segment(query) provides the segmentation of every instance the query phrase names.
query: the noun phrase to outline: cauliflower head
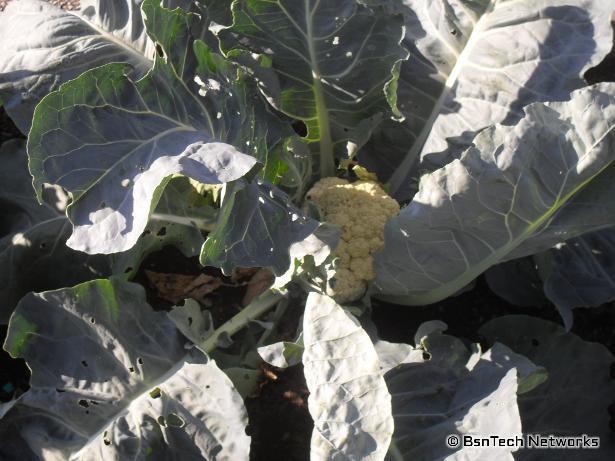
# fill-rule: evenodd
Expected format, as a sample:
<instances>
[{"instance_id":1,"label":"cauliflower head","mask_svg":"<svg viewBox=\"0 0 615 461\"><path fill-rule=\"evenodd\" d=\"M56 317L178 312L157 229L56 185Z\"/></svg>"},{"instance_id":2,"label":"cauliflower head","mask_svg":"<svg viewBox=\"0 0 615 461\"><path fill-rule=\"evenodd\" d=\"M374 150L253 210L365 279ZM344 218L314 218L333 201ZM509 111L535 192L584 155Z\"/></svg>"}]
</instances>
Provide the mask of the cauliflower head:
<instances>
[{"instance_id":1,"label":"cauliflower head","mask_svg":"<svg viewBox=\"0 0 615 461\"><path fill-rule=\"evenodd\" d=\"M399 213L399 204L384 191L381 186L374 182L364 180L351 183L344 179L336 178L324 178L315 184L305 197L317 207L324 221L337 225L341 230L340 242L333 255L338 258L338 263L330 275L326 293L340 303L350 302L358 299L365 293L368 283L374 279L372 254L383 247L385 221Z\"/></svg>"}]
</instances>

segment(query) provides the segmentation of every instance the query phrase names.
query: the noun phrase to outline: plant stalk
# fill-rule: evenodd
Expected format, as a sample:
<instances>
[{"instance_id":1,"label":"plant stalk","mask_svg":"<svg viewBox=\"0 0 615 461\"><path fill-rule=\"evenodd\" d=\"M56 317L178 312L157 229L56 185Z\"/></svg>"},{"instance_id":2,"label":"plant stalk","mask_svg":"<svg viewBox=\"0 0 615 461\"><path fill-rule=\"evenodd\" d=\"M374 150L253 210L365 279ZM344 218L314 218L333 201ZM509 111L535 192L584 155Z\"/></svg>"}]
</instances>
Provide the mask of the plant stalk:
<instances>
[{"instance_id":1,"label":"plant stalk","mask_svg":"<svg viewBox=\"0 0 615 461\"><path fill-rule=\"evenodd\" d=\"M320 177L322 178L335 176L336 171L333 148L329 115L324 95L316 50L314 46L314 10L310 10L309 6L311 2L305 1L306 32L308 45L309 58L312 69L313 89L315 100L316 115L319 123L319 135L320 140L319 145Z\"/></svg>"},{"instance_id":2,"label":"plant stalk","mask_svg":"<svg viewBox=\"0 0 615 461\"><path fill-rule=\"evenodd\" d=\"M233 335L245 327L251 321L258 318L277 305L279 301L283 298L282 294L269 290L257 298L237 314L214 331L213 334L200 344L198 346L199 349L209 355L216 347L218 339L224 334Z\"/></svg>"},{"instance_id":3,"label":"plant stalk","mask_svg":"<svg viewBox=\"0 0 615 461\"><path fill-rule=\"evenodd\" d=\"M208 221L204 219L184 217L170 214L158 213L153 213L149 218L154 221L159 221L170 222L190 227L196 227L200 230L206 232L211 232L215 229L216 223L215 221Z\"/></svg>"}]
</instances>

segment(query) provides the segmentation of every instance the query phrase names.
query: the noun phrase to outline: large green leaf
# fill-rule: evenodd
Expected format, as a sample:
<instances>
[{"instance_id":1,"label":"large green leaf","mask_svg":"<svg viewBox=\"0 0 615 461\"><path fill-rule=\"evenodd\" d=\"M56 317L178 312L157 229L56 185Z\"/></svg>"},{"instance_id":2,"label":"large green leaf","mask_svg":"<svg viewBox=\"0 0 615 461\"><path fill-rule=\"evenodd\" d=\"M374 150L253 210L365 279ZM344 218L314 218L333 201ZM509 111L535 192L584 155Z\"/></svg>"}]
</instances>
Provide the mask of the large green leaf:
<instances>
[{"instance_id":1,"label":"large green leaf","mask_svg":"<svg viewBox=\"0 0 615 461\"><path fill-rule=\"evenodd\" d=\"M142 80L135 83L126 75L124 64L110 64L87 72L44 98L37 108L28 143L31 171L39 198L42 183L58 184L70 192L73 199L67 215L75 227L67 244L73 248L91 253L109 253L127 250L133 246L146 225L150 210L154 208L164 186L171 176L179 173L204 183L212 184L221 183L239 178L253 167L256 159L240 153L231 145L215 141L221 127L200 98L191 92L168 65L159 60L153 70Z\"/></svg>"},{"instance_id":2,"label":"large green leaf","mask_svg":"<svg viewBox=\"0 0 615 461\"><path fill-rule=\"evenodd\" d=\"M491 321L481 327L480 332L488 341L501 341L517 353L525 355L536 364L545 368L549 375L548 381L527 393L519 396L519 406L523 427L525 433L562 436L579 436L583 434L600 437L600 450L521 450L514 458L521 460L565 460L582 461L589 459L612 459L615 455L615 438L609 424L609 413L606 409L612 402L615 391L615 382L610 372L615 358L603 345L585 341L554 323L527 316L504 316Z\"/></svg>"},{"instance_id":3,"label":"large green leaf","mask_svg":"<svg viewBox=\"0 0 615 461\"><path fill-rule=\"evenodd\" d=\"M494 123L513 123L523 117L523 107L534 102L558 101L567 99L570 92L585 85L582 76L587 69L598 64L611 49L613 36L610 20L615 4L613 0L444 0L440 1L403 0L396 2L396 9L403 13L406 30L405 42L413 58L403 63L399 77L398 104L407 121L397 132L390 122L386 128L395 132L399 140L394 149L402 145L409 150L399 167L399 152L379 153L398 157L392 163L398 166L390 182L391 192L400 198L409 199L406 191L419 161L423 162L421 168L431 171L451 161L467 148L478 131Z\"/></svg>"},{"instance_id":4,"label":"large green leaf","mask_svg":"<svg viewBox=\"0 0 615 461\"><path fill-rule=\"evenodd\" d=\"M49 196L44 204L37 203L27 169L27 159L24 139L5 141L0 149L0 221L2 225L0 232L0 323L7 323L12 311L21 297L31 291L41 291L71 285L108 274L110 269L107 258L99 256L91 256L68 248L65 243L70 234L70 223L63 213L62 204L67 198L57 189L47 189ZM53 205L59 201L59 206Z\"/></svg>"},{"instance_id":5,"label":"large green leaf","mask_svg":"<svg viewBox=\"0 0 615 461\"><path fill-rule=\"evenodd\" d=\"M310 164L306 147L297 138L289 122L273 112L258 90L255 82L234 64L215 52L202 41L196 40L194 46L197 62L196 76L194 85L200 96L206 99L209 106L216 109L216 117L220 125L220 136L239 149L256 157L264 167L259 172L259 177L272 183L294 191L297 197L302 198L306 180L310 173Z\"/></svg>"},{"instance_id":6,"label":"large green leaf","mask_svg":"<svg viewBox=\"0 0 615 461\"><path fill-rule=\"evenodd\" d=\"M331 298L312 291L308 296L303 324L303 340L305 349L303 355L304 372L310 394L308 405L315 425L311 443L311 460L328 460L359 459L367 461L383 460L388 448L393 430L393 418L391 412L391 398L379 367L379 359L370 338L357 321Z\"/></svg>"},{"instance_id":7,"label":"large green leaf","mask_svg":"<svg viewBox=\"0 0 615 461\"><path fill-rule=\"evenodd\" d=\"M228 273L235 267L273 267L277 274L288 268L289 248L294 242L301 240L313 230L317 223L308 219L293 205L290 197L272 184L277 184L292 193L293 198L301 199L311 172L311 163L303 143L298 140L289 124L271 111L260 95L253 81L233 64L215 53L202 42L197 40L194 47L198 61L197 72L200 86L199 93L210 98L211 105L219 108L217 115L223 120L231 118L227 124L226 139L257 158L263 166L256 180L235 182L227 188L215 229L209 236L201 252L201 263L219 267Z\"/></svg>"},{"instance_id":8,"label":"large green leaf","mask_svg":"<svg viewBox=\"0 0 615 461\"><path fill-rule=\"evenodd\" d=\"M28 175L25 141L15 140L4 143L0 151L0 198L2 223L7 226L0 231L0 295L2 302L0 309L0 323L6 323L13 309L21 297L31 291L43 291L72 285L113 273L125 278L133 278L145 256L168 245L176 246L186 256L197 256L204 241L202 231L214 226L218 211L212 208L210 199L198 193L185 178L174 178L169 182L144 232L131 250L106 257L79 252L65 246L71 232L71 225L63 211L68 198L58 188L46 188L45 193L45 204L38 204Z\"/></svg>"},{"instance_id":9,"label":"large green leaf","mask_svg":"<svg viewBox=\"0 0 615 461\"><path fill-rule=\"evenodd\" d=\"M400 17L373 10L353 0L299 0L257 1L237 0L233 2L233 25L218 32L222 48L228 56L249 67L259 81L262 91L276 108L289 116L304 121L307 127L307 140L315 145L314 149L320 156L321 176L331 176L335 173L334 156L342 157L350 155L368 139L372 127L379 122L383 115L397 110L395 106L396 77L400 61L407 57L407 53L400 43L404 31ZM260 58L252 59L250 53L259 54Z\"/></svg>"},{"instance_id":10,"label":"large green leaf","mask_svg":"<svg viewBox=\"0 0 615 461\"><path fill-rule=\"evenodd\" d=\"M502 344L497 343L485 353L475 346L472 352L458 339L434 330L423 334L419 345L427 354L428 359L414 355L405 362L389 371L384 377L391 393L395 428L392 444L386 459L391 461L414 460L512 460L513 447L479 447L447 446L447 438L451 435L461 438L467 436L487 437L491 435L499 435L505 437L521 437L522 429L517 396L533 388L546 378L544 370Z\"/></svg>"},{"instance_id":11,"label":"large green leaf","mask_svg":"<svg viewBox=\"0 0 615 461\"><path fill-rule=\"evenodd\" d=\"M570 101L543 104L535 103L525 108L526 116L515 126L496 125L481 132L461 158L422 178L420 188L413 201L386 225L384 250L375 256L376 290L379 296L404 304L424 304L438 301L458 291L491 266L500 262L545 250L557 243L591 230L613 225L615 213L612 197L615 162L615 84L605 83L574 92Z\"/></svg>"},{"instance_id":12,"label":"large green leaf","mask_svg":"<svg viewBox=\"0 0 615 461\"><path fill-rule=\"evenodd\" d=\"M227 15L230 19L230 0L142 0L143 21L148 35L156 44L158 52L164 54L165 60L172 65L181 79L188 83L194 78L195 70L198 65L199 57L191 51L195 40L207 42L207 47L218 50L218 42L209 30L210 22L215 21L222 21Z\"/></svg>"},{"instance_id":13,"label":"large green leaf","mask_svg":"<svg viewBox=\"0 0 615 461\"><path fill-rule=\"evenodd\" d=\"M111 62L124 62L133 65L133 75L137 77L144 75L152 66L155 51L153 42L146 35L142 20L140 6L142 0L82 0L78 11L66 11L43 0L20 0L8 3L5 11L0 14L0 41L3 45L0 51L0 101L21 131L27 133L30 127L35 106L46 94L58 88L60 84L76 77L86 70Z\"/></svg>"},{"instance_id":14,"label":"large green leaf","mask_svg":"<svg viewBox=\"0 0 615 461\"><path fill-rule=\"evenodd\" d=\"M255 159L241 154L236 150L249 152L264 164L262 177L298 188L302 187L302 168L296 165L290 126L268 111L255 86L233 65L214 53L191 33L199 30L199 17L179 9L167 10L154 1L146 1L143 6L149 33L158 41L164 58L157 58L154 68L142 79L136 82L126 75L126 69L117 63L89 71L47 96L37 109L29 143L30 165L36 189L44 182L60 184L74 196L68 215L75 227L68 245L89 252L117 252L132 248L170 175L180 173L204 183L218 183L236 179L246 173L255 163Z\"/></svg>"},{"instance_id":15,"label":"large green leaf","mask_svg":"<svg viewBox=\"0 0 615 461\"><path fill-rule=\"evenodd\" d=\"M291 264L289 252L292 245L305 239L317 229L318 222L305 216L290 200L288 196L279 189L261 180L254 180L253 182L237 181L228 185L215 230L210 234L202 249L201 258L202 265L213 265L222 269L225 273L229 273L236 267L271 267L276 274L280 275L286 272Z\"/></svg>"},{"instance_id":16,"label":"large green leaf","mask_svg":"<svg viewBox=\"0 0 615 461\"><path fill-rule=\"evenodd\" d=\"M31 388L0 421L0 454L3 459L86 460L119 459L171 459L179 457L183 460L219 459L231 461L248 459L249 437L245 435L247 416L242 400L228 379L215 363L198 351L185 352L185 340L164 312L154 312L145 301L145 293L141 286L119 281L99 280L67 289L25 296L12 317L4 348L14 357L24 358L32 371Z\"/></svg>"}]
</instances>

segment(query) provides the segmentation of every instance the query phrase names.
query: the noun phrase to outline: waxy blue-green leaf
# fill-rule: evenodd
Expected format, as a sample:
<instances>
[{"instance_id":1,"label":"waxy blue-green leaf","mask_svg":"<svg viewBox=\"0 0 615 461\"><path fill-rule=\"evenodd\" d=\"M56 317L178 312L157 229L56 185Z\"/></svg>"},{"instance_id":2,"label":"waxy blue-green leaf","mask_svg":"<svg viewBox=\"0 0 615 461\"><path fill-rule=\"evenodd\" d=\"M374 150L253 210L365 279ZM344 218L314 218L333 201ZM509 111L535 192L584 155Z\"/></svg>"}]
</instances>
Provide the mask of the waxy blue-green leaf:
<instances>
[{"instance_id":1,"label":"waxy blue-green leaf","mask_svg":"<svg viewBox=\"0 0 615 461\"><path fill-rule=\"evenodd\" d=\"M302 178L288 178L287 170L296 176L301 169L288 167L293 162L289 139L292 129L269 113L254 84L248 81L233 64L228 63L191 35L197 16L178 9L172 11L162 8L157 2L147 1L143 5L151 35L158 40L163 53L147 76L136 82L129 78L124 67L118 64L104 66L87 72L46 97L37 109L34 126L29 141L30 166L36 190L44 182L61 184L74 197L68 213L75 229L68 245L84 251L106 253L124 251L134 246L171 175L180 173L203 183L220 183L239 178L254 166L256 156L264 165L263 176L278 182L292 182L298 188ZM248 151L252 158L237 151Z\"/></svg>"},{"instance_id":2,"label":"waxy blue-green leaf","mask_svg":"<svg viewBox=\"0 0 615 461\"><path fill-rule=\"evenodd\" d=\"M420 355L411 355L407 361L389 371L385 376L386 383L391 394L395 429L390 449L386 457L387 461L418 460L512 460L513 447L447 447L447 436L455 435L461 438L465 435L483 436L496 435L508 437L522 436L522 429L517 396L532 389L546 379L544 370L502 344L497 343L490 349L484 352L477 348L470 352L461 340L432 329L425 337L422 333L421 346L428 355L427 360Z\"/></svg>"},{"instance_id":3,"label":"waxy blue-green leaf","mask_svg":"<svg viewBox=\"0 0 615 461\"><path fill-rule=\"evenodd\" d=\"M510 315L495 319L482 326L479 333L488 340L501 342L517 353L525 356L537 365L545 368L548 373L548 381L518 397L519 407L524 433L563 436L577 436L584 434L600 437L600 448L591 450L590 459L612 459L615 455L615 438L611 429L608 408L615 394L615 381L609 371L615 359L612 353L602 344L585 341L572 333L568 333L558 324L533 317ZM589 450L520 450L514 458L524 461L562 460L583 461L588 459Z\"/></svg>"},{"instance_id":4,"label":"waxy blue-green leaf","mask_svg":"<svg viewBox=\"0 0 615 461\"><path fill-rule=\"evenodd\" d=\"M403 25L400 17L373 10L354 0L299 0L257 1L237 0L233 2L233 25L218 32L222 48L226 55L249 67L259 81L262 90L274 107L289 116L303 121L307 127L307 140L315 144L314 150L320 157L321 176L331 176L335 173L334 156L347 157L368 139L372 128L386 115L392 111L396 113L396 74L400 61L407 57L407 52L400 44L403 34ZM250 53L259 55L258 59L250 59Z\"/></svg>"},{"instance_id":5,"label":"waxy blue-green leaf","mask_svg":"<svg viewBox=\"0 0 615 461\"><path fill-rule=\"evenodd\" d=\"M300 189L305 175L302 157L305 156L289 123L273 113L260 94L254 81L239 69L237 65L227 60L216 51L219 47L218 39L211 43L212 34L208 30L220 21L225 23L231 21L231 0L209 0L192 4L190 8L198 13L188 13L179 8L172 10L161 7L156 0L147 0L142 4L148 34L157 42L165 56L165 61L174 68L180 79L195 93L205 100L205 104L216 117L220 136L243 152L252 154L264 165L258 176L275 184L281 183L286 187Z\"/></svg>"},{"instance_id":6,"label":"waxy blue-green leaf","mask_svg":"<svg viewBox=\"0 0 615 461\"><path fill-rule=\"evenodd\" d=\"M613 227L589 233L560 243L550 249L532 256L513 260L494 266L485 273L490 288L499 296L516 305L529 306L543 305L550 301L554 304L563 319L565 326L569 331L573 324L573 309L580 307L596 307L615 300L615 238Z\"/></svg>"},{"instance_id":7,"label":"waxy blue-green leaf","mask_svg":"<svg viewBox=\"0 0 615 461\"><path fill-rule=\"evenodd\" d=\"M496 294L511 304L518 306L540 306L547 302L543 288L543 282L538 272L536 262L532 256L507 261L493 266L485 272L485 279L490 289Z\"/></svg>"},{"instance_id":8,"label":"waxy blue-green leaf","mask_svg":"<svg viewBox=\"0 0 615 461\"><path fill-rule=\"evenodd\" d=\"M213 229L217 218L217 209L213 208L212 196L200 194L193 186L187 178L180 177L171 179L166 187L154 211L150 216L148 224L135 245L127 251L110 255L112 269L112 273L125 279L131 279L137 272L142 261L150 254L170 245L180 250L184 256L189 257L197 256L205 240L204 233Z\"/></svg>"},{"instance_id":9,"label":"waxy blue-green leaf","mask_svg":"<svg viewBox=\"0 0 615 461\"><path fill-rule=\"evenodd\" d=\"M612 199L615 167L615 84L605 83L574 92L569 102L535 103L525 108L525 117L515 126L496 125L481 132L461 158L422 178L420 188L413 201L386 225L384 249L375 256L376 290L378 296L404 304L426 304L438 301L457 292L494 264L548 249L557 243L594 229L598 229L615 224L615 203Z\"/></svg>"},{"instance_id":10,"label":"waxy blue-green leaf","mask_svg":"<svg viewBox=\"0 0 615 461\"><path fill-rule=\"evenodd\" d=\"M208 106L216 109L216 117L220 126L221 136L240 150L256 157L263 166L258 176L274 184L279 184L290 190L296 191L297 197L302 198L302 192L306 181L311 173L307 148L296 136L289 122L273 112L258 90L255 82L234 64L215 52L202 41L198 40L194 43L194 49L197 60L196 76L193 85L200 96L206 99Z\"/></svg>"},{"instance_id":11,"label":"waxy blue-green leaf","mask_svg":"<svg viewBox=\"0 0 615 461\"><path fill-rule=\"evenodd\" d=\"M391 398L381 372L379 358L370 338L358 321L328 296L311 291L307 300L303 323L303 336L304 350L303 355L304 373L310 394L308 402L309 410L314 422L311 445L311 459L315 461L354 459L369 461L384 460L393 432L393 417L391 413Z\"/></svg>"},{"instance_id":12,"label":"waxy blue-green leaf","mask_svg":"<svg viewBox=\"0 0 615 461\"><path fill-rule=\"evenodd\" d=\"M0 324L7 323L12 311L21 297L31 291L41 291L66 286L107 275L110 270L108 258L100 256L91 256L68 248L65 243L70 235L71 226L62 209L65 204L66 198L62 192L54 188L46 188L46 201L42 204L38 203L30 183L31 179L27 169L27 159L24 140L18 139L3 143L0 151Z\"/></svg>"},{"instance_id":13,"label":"waxy blue-green leaf","mask_svg":"<svg viewBox=\"0 0 615 461\"><path fill-rule=\"evenodd\" d=\"M145 290L138 285L112 280L98 280L67 289L37 294L30 294L23 299L12 317L4 347L14 357L24 358L32 371L31 387L0 422L0 459L28 459L96 461L104 459L170 459L178 457L187 460L216 459L231 461L248 459L250 439L245 433L247 415L242 400L230 381L214 362L197 350L186 351L184 338L164 312L156 312L145 302Z\"/></svg>"},{"instance_id":14,"label":"waxy blue-green leaf","mask_svg":"<svg viewBox=\"0 0 615 461\"><path fill-rule=\"evenodd\" d=\"M264 346L258 347L258 353L262 360L275 367L284 369L301 363L304 350L303 337L301 333L295 341L282 341Z\"/></svg>"},{"instance_id":15,"label":"waxy blue-green leaf","mask_svg":"<svg viewBox=\"0 0 615 461\"><path fill-rule=\"evenodd\" d=\"M148 35L160 48L164 54L166 62L174 68L179 78L184 81L193 78L196 65L196 58L191 47L194 39L191 28L205 25L199 23L199 17L195 14L184 11L179 7L172 10L160 6L160 0L143 0L142 9L143 19Z\"/></svg>"},{"instance_id":16,"label":"waxy blue-green leaf","mask_svg":"<svg viewBox=\"0 0 615 461\"><path fill-rule=\"evenodd\" d=\"M26 134L30 128L35 106L46 94L58 88L60 84L76 77L86 70L112 62L124 62L132 65L132 76L137 77L143 76L152 66L155 53L154 45L145 32L140 8L141 0L82 0L77 11L66 11L43 0L19 0L9 2L4 12L0 12L0 101L21 131Z\"/></svg>"},{"instance_id":17,"label":"waxy blue-green leaf","mask_svg":"<svg viewBox=\"0 0 615 461\"><path fill-rule=\"evenodd\" d=\"M184 336L197 346L209 338L215 331L213 319L210 310L203 310L198 302L193 299L185 299L183 306L174 306L172 310L168 314L169 317Z\"/></svg>"},{"instance_id":18,"label":"waxy blue-green leaf","mask_svg":"<svg viewBox=\"0 0 615 461\"><path fill-rule=\"evenodd\" d=\"M210 23L215 20L222 21L227 15L230 19L230 0L140 0L143 19L147 34L156 45L157 52L163 54L166 62L173 66L178 76L187 83L191 82L195 74L199 59L193 51L193 43L198 40L206 42L208 47L216 51L219 47L218 42L209 30Z\"/></svg>"},{"instance_id":19,"label":"waxy blue-green leaf","mask_svg":"<svg viewBox=\"0 0 615 461\"><path fill-rule=\"evenodd\" d=\"M290 263L289 251L292 245L305 239L317 229L318 222L305 216L290 200L284 192L268 183L260 180L255 180L251 182L237 181L228 185L215 229L208 237L201 252L201 264L219 267L228 275L236 267L271 267L278 276L288 271Z\"/></svg>"},{"instance_id":20,"label":"waxy blue-green leaf","mask_svg":"<svg viewBox=\"0 0 615 461\"><path fill-rule=\"evenodd\" d=\"M545 271L544 289L546 297L555 304L567 327L571 328L573 319L572 309L578 307L595 307L615 300L615 232L613 228L609 228L569 240L556 246L538 259L538 271Z\"/></svg>"},{"instance_id":21,"label":"waxy blue-green leaf","mask_svg":"<svg viewBox=\"0 0 615 461\"><path fill-rule=\"evenodd\" d=\"M514 123L523 117L523 107L534 102L559 101L567 99L571 91L586 86L582 76L586 70L598 64L612 48L611 14L615 8L615 0L443 0L439 1L401 0L394 7L404 15L406 34L404 42L413 57L402 64L398 87L398 106L406 118L404 126L407 135L398 142L409 150L404 157L398 157L399 152L381 152L393 157L392 163L398 166L390 182L391 193L401 199L409 199L407 189L418 169L430 171L443 166L461 154L480 130L495 123Z\"/></svg>"},{"instance_id":22,"label":"waxy blue-green leaf","mask_svg":"<svg viewBox=\"0 0 615 461\"><path fill-rule=\"evenodd\" d=\"M313 233L307 236L304 240L293 243L289 249L290 264L286 272L276 277L274 284L274 288L283 290L291 281L299 281L299 283L306 283L313 286L320 285L324 291L326 288L326 265L327 261L332 259L333 250L338 246L340 238L340 228L336 226L326 223L320 223Z\"/></svg>"},{"instance_id":23,"label":"waxy blue-green leaf","mask_svg":"<svg viewBox=\"0 0 615 461\"><path fill-rule=\"evenodd\" d=\"M110 64L87 72L44 98L36 109L34 121L28 142L28 150L35 189L40 197L42 183L58 184L71 194L73 201L67 211L74 228L68 245L75 249L91 253L111 253L131 249L145 228L150 212L155 206L164 187L172 175L181 174L206 184L216 184L234 180L244 175L254 166L256 159L238 152L233 146L216 141L222 134L215 115L205 107L201 98L190 91L169 66L159 60L153 70L142 80L134 82L126 75L124 64Z\"/></svg>"}]
</instances>

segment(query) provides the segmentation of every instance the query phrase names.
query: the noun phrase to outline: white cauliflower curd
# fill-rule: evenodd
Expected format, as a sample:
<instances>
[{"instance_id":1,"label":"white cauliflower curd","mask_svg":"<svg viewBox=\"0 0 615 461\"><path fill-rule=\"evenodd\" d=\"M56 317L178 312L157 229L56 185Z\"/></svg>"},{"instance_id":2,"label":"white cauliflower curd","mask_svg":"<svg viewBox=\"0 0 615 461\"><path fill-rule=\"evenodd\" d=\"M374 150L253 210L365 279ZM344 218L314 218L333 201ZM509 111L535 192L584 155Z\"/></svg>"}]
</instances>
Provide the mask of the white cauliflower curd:
<instances>
[{"instance_id":1,"label":"white cauliflower curd","mask_svg":"<svg viewBox=\"0 0 615 461\"><path fill-rule=\"evenodd\" d=\"M305 197L318 208L322 220L341 227L340 243L333 255L339 258L327 287L327 294L332 297L339 303L351 302L360 298L365 292L368 284L374 277L372 265L373 261L372 254L383 247L385 221L399 213L399 204L392 198L375 182L363 180L351 183L344 179L329 177L318 181Z\"/></svg>"}]
</instances>

